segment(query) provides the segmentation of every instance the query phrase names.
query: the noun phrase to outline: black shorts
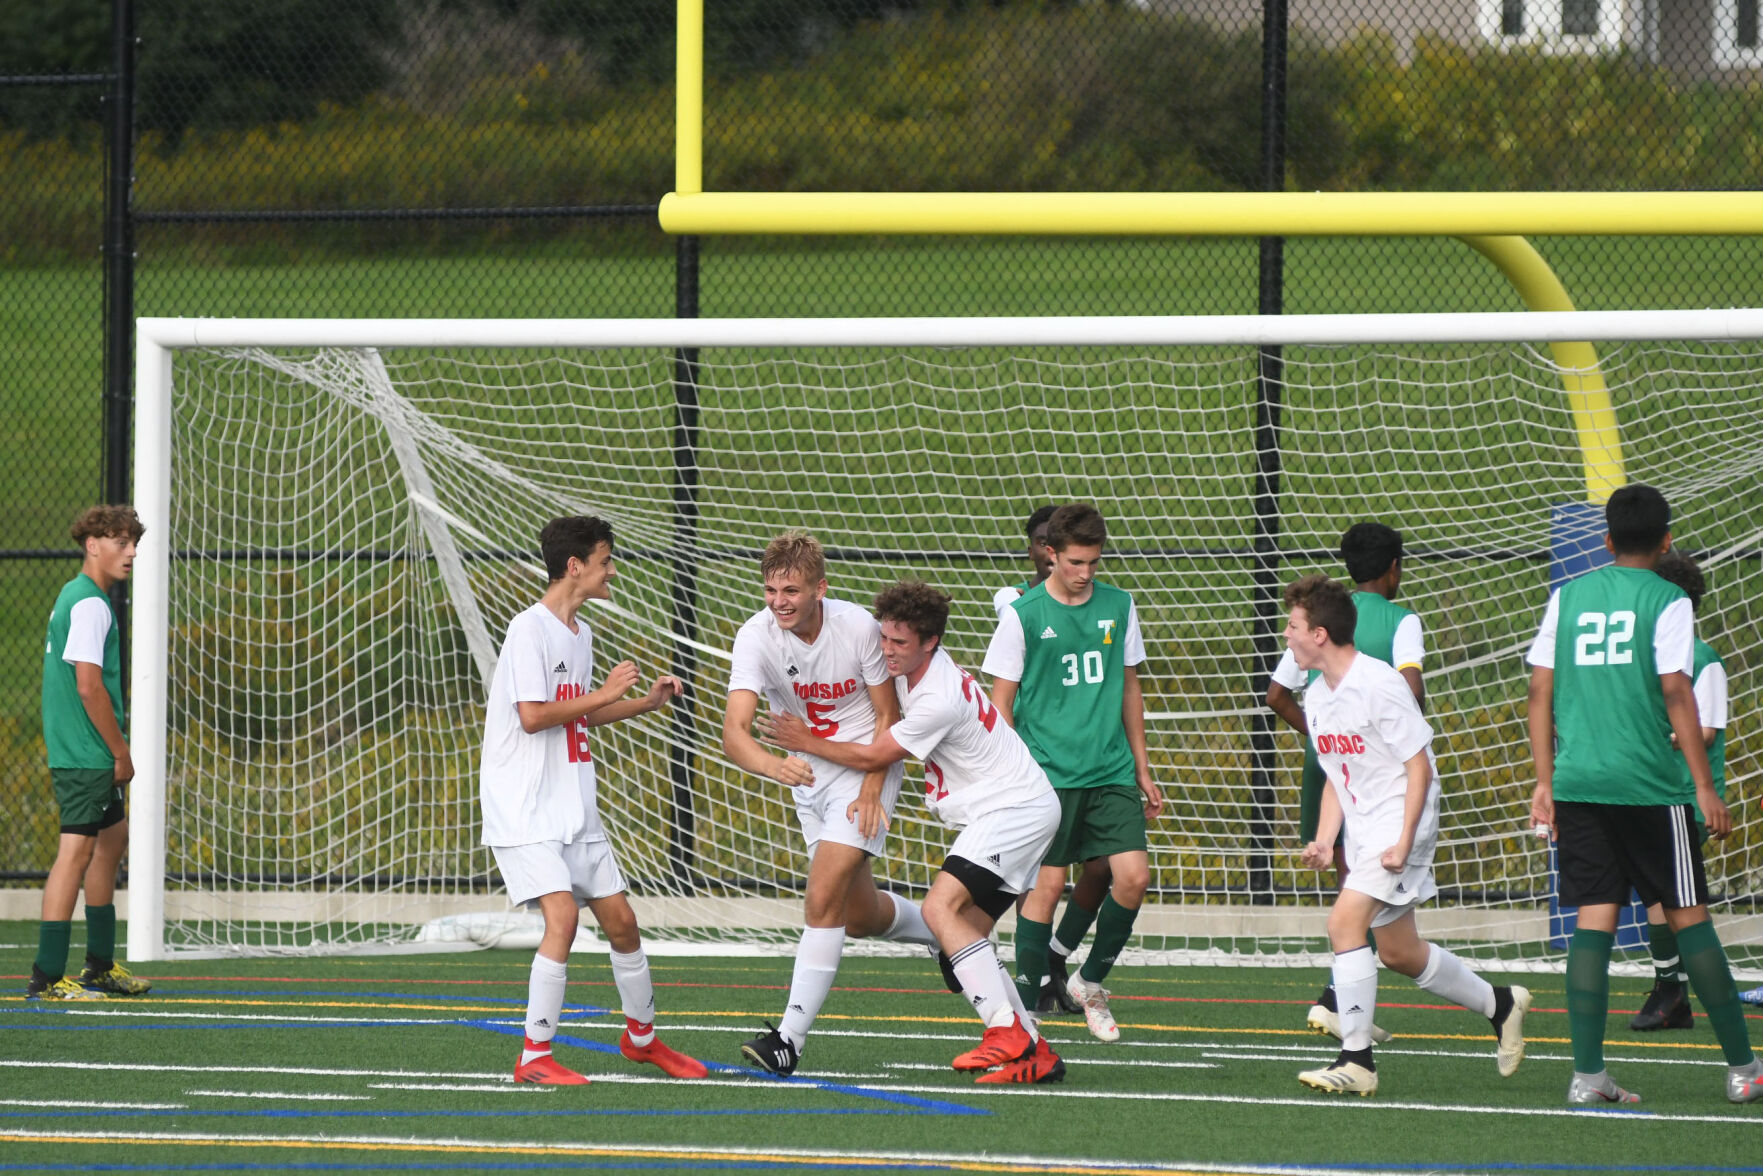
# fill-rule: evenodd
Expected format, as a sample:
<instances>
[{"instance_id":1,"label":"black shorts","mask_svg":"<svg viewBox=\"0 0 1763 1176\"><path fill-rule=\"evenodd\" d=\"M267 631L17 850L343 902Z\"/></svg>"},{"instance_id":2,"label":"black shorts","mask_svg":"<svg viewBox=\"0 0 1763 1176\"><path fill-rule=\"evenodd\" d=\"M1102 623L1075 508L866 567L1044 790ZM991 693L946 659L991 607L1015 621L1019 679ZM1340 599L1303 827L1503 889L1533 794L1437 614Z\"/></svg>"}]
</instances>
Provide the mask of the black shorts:
<instances>
[{"instance_id":1,"label":"black shorts","mask_svg":"<svg viewBox=\"0 0 1763 1176\"><path fill-rule=\"evenodd\" d=\"M1562 906L1626 905L1631 888L1647 906L1658 903L1671 910L1707 904L1708 891L1692 804L1648 806L1556 801L1554 808L1559 860L1559 901Z\"/></svg>"}]
</instances>

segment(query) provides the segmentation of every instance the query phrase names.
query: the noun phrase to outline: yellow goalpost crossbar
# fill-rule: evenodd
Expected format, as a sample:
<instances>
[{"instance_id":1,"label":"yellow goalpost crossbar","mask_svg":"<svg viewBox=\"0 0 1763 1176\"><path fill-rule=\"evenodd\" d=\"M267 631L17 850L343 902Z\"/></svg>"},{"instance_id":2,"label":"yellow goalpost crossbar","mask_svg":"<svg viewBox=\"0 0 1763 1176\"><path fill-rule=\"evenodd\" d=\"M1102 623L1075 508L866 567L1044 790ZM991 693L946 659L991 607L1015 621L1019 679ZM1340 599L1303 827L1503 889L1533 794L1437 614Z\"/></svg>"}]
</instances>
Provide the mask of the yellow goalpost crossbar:
<instances>
[{"instance_id":1,"label":"yellow goalpost crossbar","mask_svg":"<svg viewBox=\"0 0 1763 1176\"><path fill-rule=\"evenodd\" d=\"M1493 261L1532 310L1575 310L1566 288L1526 239L1527 235L1763 235L1763 192L1082 193L712 192L703 191L703 0L678 0L675 190L660 200L660 227L674 235L853 235L1224 236L1453 236ZM1601 503L1626 480L1620 430L1593 345L1582 342L1551 344L1581 445L1588 502Z\"/></svg>"}]
</instances>

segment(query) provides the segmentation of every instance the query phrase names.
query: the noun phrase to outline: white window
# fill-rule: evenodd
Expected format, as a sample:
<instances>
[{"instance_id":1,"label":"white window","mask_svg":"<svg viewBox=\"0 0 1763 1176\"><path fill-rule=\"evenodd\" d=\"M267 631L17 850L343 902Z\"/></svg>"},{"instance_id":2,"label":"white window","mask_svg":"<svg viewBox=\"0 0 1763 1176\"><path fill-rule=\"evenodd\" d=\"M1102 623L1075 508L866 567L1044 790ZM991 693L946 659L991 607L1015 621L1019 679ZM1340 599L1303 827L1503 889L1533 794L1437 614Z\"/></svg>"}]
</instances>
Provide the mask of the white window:
<instances>
[{"instance_id":1,"label":"white window","mask_svg":"<svg viewBox=\"0 0 1763 1176\"><path fill-rule=\"evenodd\" d=\"M1759 0L1714 0L1713 39L1713 62L1719 68L1763 68L1763 42L1759 28Z\"/></svg>"},{"instance_id":2,"label":"white window","mask_svg":"<svg viewBox=\"0 0 1763 1176\"><path fill-rule=\"evenodd\" d=\"M1623 20L1624 0L1478 0L1478 28L1486 40L1501 46L1535 45L1550 53L1584 53L1618 49L1623 43ZM1753 3L1757 0L1715 0L1719 3Z\"/></svg>"}]
</instances>

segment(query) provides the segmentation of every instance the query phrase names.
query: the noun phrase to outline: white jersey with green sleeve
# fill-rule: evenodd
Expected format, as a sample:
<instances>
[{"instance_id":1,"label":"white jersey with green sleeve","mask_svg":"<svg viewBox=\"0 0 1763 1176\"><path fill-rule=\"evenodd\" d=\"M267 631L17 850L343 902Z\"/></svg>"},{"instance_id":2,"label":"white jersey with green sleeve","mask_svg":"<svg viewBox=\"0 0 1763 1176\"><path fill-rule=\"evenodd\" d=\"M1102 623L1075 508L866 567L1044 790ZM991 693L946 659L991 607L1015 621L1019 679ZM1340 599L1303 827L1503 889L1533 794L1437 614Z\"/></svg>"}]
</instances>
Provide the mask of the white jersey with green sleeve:
<instances>
[{"instance_id":1,"label":"white jersey with green sleeve","mask_svg":"<svg viewBox=\"0 0 1763 1176\"><path fill-rule=\"evenodd\" d=\"M1670 740L1672 732L1660 677L1674 672L1690 673L1693 662L1693 613L1687 595L1648 569L1612 565L1578 576L1553 593L1526 660L1534 667L1552 669L1556 755L1553 794L1557 801L1627 805L1670 805L1694 802L1694 789Z\"/></svg>"},{"instance_id":2,"label":"white jersey with green sleeve","mask_svg":"<svg viewBox=\"0 0 1763 1176\"><path fill-rule=\"evenodd\" d=\"M1124 671L1145 661L1144 643L1132 597L1122 589L1097 581L1086 601L1076 605L1061 604L1048 593L1045 582L1026 592L1001 615L982 668L991 677L1019 683L1012 710L1016 728L1057 789L1119 785L1136 787L1136 765L1123 722Z\"/></svg>"},{"instance_id":3,"label":"white jersey with green sleeve","mask_svg":"<svg viewBox=\"0 0 1763 1176\"><path fill-rule=\"evenodd\" d=\"M1729 722L1729 694L1727 673L1723 661L1717 651L1699 636L1694 643L1692 679L1700 726L1716 731L1715 739L1706 748L1708 761L1716 793L1724 800L1727 791L1724 768L1726 732ZM1685 763L1684 770L1687 779L1688 768Z\"/></svg>"}]
</instances>

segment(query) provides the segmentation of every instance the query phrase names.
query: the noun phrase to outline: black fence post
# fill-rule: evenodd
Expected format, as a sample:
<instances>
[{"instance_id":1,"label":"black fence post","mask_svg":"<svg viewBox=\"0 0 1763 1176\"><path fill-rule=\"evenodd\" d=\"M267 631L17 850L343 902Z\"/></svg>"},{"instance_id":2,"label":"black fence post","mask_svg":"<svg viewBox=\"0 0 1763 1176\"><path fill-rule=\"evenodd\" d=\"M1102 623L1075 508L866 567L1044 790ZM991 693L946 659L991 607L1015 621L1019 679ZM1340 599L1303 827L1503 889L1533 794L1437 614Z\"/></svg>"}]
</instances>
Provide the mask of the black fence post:
<instances>
[{"instance_id":1,"label":"black fence post","mask_svg":"<svg viewBox=\"0 0 1763 1176\"><path fill-rule=\"evenodd\" d=\"M103 411L104 443L103 500L114 504L130 500L131 475L134 288L134 241L132 209L134 126L135 42L132 0L112 0L111 71L105 123L106 145L104 208L104 370ZM109 593L121 637L121 670L124 683L129 678L128 597L126 581L117 583ZM143 520L163 537L168 519Z\"/></svg>"},{"instance_id":2,"label":"black fence post","mask_svg":"<svg viewBox=\"0 0 1763 1176\"><path fill-rule=\"evenodd\" d=\"M1278 659L1281 578L1279 496L1281 470L1279 432L1284 353L1279 346L1261 347L1258 358L1258 393L1256 409L1255 564L1256 652L1251 697L1260 696ZM1262 110L1262 190L1279 191L1284 187L1287 45L1287 0L1263 0ZM1254 714L1251 725L1251 802L1248 882L1253 904L1273 903L1271 860L1275 798L1272 777L1274 753L1274 716L1263 708ZM1258 314L1275 316L1283 312L1283 237L1262 237L1259 242Z\"/></svg>"},{"instance_id":3,"label":"black fence post","mask_svg":"<svg viewBox=\"0 0 1763 1176\"><path fill-rule=\"evenodd\" d=\"M675 632L684 638L697 634L697 592L696 557L698 522L698 349L684 347L676 352L674 363L675 431L673 598L675 607ZM675 883L687 894L695 892L700 874L696 867L692 774L696 727L694 709L708 701L694 699L671 708L670 772L672 785L669 857ZM676 318L689 319L699 316L699 239L683 235L676 243ZM675 644L673 674L690 682L696 665L696 653L684 640Z\"/></svg>"}]
</instances>

